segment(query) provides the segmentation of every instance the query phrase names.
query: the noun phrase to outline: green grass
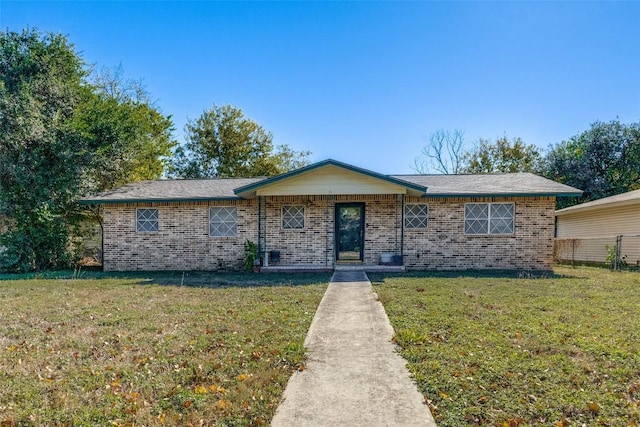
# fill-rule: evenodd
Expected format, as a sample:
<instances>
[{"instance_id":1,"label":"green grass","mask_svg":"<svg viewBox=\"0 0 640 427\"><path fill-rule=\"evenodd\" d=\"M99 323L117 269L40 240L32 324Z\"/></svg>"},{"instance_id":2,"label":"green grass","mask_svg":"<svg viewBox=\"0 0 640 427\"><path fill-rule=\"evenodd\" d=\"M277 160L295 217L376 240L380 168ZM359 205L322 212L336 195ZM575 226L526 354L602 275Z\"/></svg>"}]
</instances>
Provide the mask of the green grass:
<instances>
[{"instance_id":1,"label":"green grass","mask_svg":"<svg viewBox=\"0 0 640 427\"><path fill-rule=\"evenodd\" d=\"M157 426L162 425L266 425L272 417L291 372L304 366L304 338L329 279L329 275L257 275L253 274L169 273L103 274L88 272L52 274L68 274L82 279L22 279L14 276L0 284L0 426L57 425Z\"/></svg>"},{"instance_id":2,"label":"green grass","mask_svg":"<svg viewBox=\"0 0 640 427\"><path fill-rule=\"evenodd\" d=\"M558 267L554 276L546 278L520 278L507 276L415 275L411 277L371 276L376 290L396 331L395 339L440 427L469 425L486 426L635 426L640 424L640 275L636 273L617 273L602 269Z\"/></svg>"}]
</instances>

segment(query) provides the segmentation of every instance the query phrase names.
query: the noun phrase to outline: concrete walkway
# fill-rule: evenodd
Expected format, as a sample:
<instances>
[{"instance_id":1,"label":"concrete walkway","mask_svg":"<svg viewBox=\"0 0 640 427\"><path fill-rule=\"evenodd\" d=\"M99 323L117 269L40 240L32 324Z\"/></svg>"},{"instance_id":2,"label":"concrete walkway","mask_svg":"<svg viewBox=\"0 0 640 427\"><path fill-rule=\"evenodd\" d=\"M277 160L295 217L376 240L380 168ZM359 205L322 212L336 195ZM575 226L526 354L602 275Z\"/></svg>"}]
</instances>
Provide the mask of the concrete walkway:
<instances>
[{"instance_id":1,"label":"concrete walkway","mask_svg":"<svg viewBox=\"0 0 640 427\"><path fill-rule=\"evenodd\" d=\"M318 308L305 341L305 345L309 350L309 358L305 371L295 373L289 381L282 401L272 422L273 427L312 426L413 426L432 427L436 425L421 395L410 378L403 359L398 355L392 342L393 330L382 306L376 299L365 272L340 271L335 273Z\"/></svg>"}]
</instances>

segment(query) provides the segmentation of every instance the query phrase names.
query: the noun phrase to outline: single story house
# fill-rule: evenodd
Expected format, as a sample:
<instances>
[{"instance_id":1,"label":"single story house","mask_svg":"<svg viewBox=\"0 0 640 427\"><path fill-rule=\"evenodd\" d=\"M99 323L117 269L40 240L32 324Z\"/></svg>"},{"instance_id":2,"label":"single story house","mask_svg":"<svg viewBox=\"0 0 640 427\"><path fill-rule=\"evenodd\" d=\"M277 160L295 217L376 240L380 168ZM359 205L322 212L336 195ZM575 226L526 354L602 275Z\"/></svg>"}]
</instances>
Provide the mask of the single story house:
<instances>
[{"instance_id":1,"label":"single story house","mask_svg":"<svg viewBox=\"0 0 640 427\"><path fill-rule=\"evenodd\" d=\"M556 211L557 240L556 245L557 257L563 261L571 261L597 263L605 263L608 255L608 248L613 248L618 240L619 247L619 254L629 264L640 265L640 190L636 190L584 203Z\"/></svg>"},{"instance_id":2,"label":"single story house","mask_svg":"<svg viewBox=\"0 0 640 427\"><path fill-rule=\"evenodd\" d=\"M104 225L103 264L105 270L213 270L242 268L245 240L258 244L265 269L277 267L332 269L341 264L356 264L365 268L392 261L407 269L450 270L485 269L551 270L553 260L555 197L579 196L580 190L528 173L483 175L385 175L333 160L325 160L275 177L145 181L134 183L85 199L81 203L102 205Z\"/></svg>"}]
</instances>

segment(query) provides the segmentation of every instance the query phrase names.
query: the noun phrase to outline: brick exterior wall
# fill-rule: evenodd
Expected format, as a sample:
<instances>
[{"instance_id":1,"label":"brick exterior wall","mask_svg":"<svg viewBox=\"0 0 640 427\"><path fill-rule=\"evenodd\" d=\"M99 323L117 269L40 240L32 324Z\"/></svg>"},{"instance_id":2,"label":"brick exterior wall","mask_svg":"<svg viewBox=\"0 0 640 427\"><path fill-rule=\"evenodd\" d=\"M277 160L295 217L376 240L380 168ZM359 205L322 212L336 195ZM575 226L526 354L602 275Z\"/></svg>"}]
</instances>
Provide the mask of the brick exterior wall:
<instances>
[{"instance_id":1,"label":"brick exterior wall","mask_svg":"<svg viewBox=\"0 0 640 427\"><path fill-rule=\"evenodd\" d=\"M335 262L334 237L334 203L365 202L365 227L364 264L378 264L381 251L400 253L400 244L404 242L404 261L407 269L446 270L489 269L552 270L555 197L527 198L406 198L406 203L426 203L429 207L427 229L402 229L401 198L393 195L357 196L293 196L269 197L265 200L263 250L281 250L281 265L312 265L320 267L333 267ZM165 203L106 205L104 209L104 270L205 270L238 269L242 267L245 239L258 242L258 200L191 203ZM464 203L484 203L488 202L515 202L515 233L507 236L473 236L464 234ZM237 206L237 237L209 237L209 206ZM159 215L159 232L136 233L136 208L157 207ZM282 209L284 205L305 206L305 223L303 229L283 229L282 224Z\"/></svg>"},{"instance_id":2,"label":"brick exterior wall","mask_svg":"<svg viewBox=\"0 0 640 427\"><path fill-rule=\"evenodd\" d=\"M380 195L377 196L339 196L331 197L319 196L297 197L273 197L268 199L266 203L267 222L266 227L266 250L280 250L281 256L280 263L289 265L300 264L333 267L335 258L334 236L335 232L335 203L365 202L365 223L364 264L378 264L380 252L394 252L400 249L401 200L397 202L398 215L396 219L396 196ZM305 227L301 230L283 229L282 224L282 206L305 206ZM398 227L394 227L397 221Z\"/></svg>"},{"instance_id":3,"label":"brick exterior wall","mask_svg":"<svg viewBox=\"0 0 640 427\"><path fill-rule=\"evenodd\" d=\"M405 203L427 203L429 207L429 222L427 230L415 230L405 229L404 240L404 261L408 269L443 270L488 269L552 270L553 252L555 197L542 197L540 198L475 198L453 199L427 199L407 198ZM466 203L510 203L515 203L515 227L513 235L500 236L496 235L464 235L464 207Z\"/></svg>"},{"instance_id":4,"label":"brick exterior wall","mask_svg":"<svg viewBox=\"0 0 640 427\"><path fill-rule=\"evenodd\" d=\"M168 203L105 205L104 210L104 256L103 261L104 269L110 271L155 270L207 270L240 269L244 261L244 243L246 239L256 241L257 231L257 201L231 201L204 203ZM237 206L237 237L209 237L209 206ZM158 232L136 232L136 208L157 208L159 217Z\"/></svg>"}]
</instances>

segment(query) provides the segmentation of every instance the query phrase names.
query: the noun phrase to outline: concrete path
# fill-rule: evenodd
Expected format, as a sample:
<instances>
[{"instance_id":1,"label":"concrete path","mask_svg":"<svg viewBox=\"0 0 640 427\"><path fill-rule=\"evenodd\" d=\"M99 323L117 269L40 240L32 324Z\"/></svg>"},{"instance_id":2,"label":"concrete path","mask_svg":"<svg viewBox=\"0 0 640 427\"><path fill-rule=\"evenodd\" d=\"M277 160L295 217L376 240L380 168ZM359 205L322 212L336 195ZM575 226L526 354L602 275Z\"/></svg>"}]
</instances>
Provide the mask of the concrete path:
<instances>
[{"instance_id":1,"label":"concrete path","mask_svg":"<svg viewBox=\"0 0 640 427\"><path fill-rule=\"evenodd\" d=\"M272 422L273 427L314 426L413 426L432 427L436 425L421 395L410 378L403 359L396 352L392 342L393 330L382 306L377 300L365 272L344 271L335 273L318 308L305 341L305 345L309 350L309 358L305 371L295 373L289 381L282 401Z\"/></svg>"}]
</instances>

